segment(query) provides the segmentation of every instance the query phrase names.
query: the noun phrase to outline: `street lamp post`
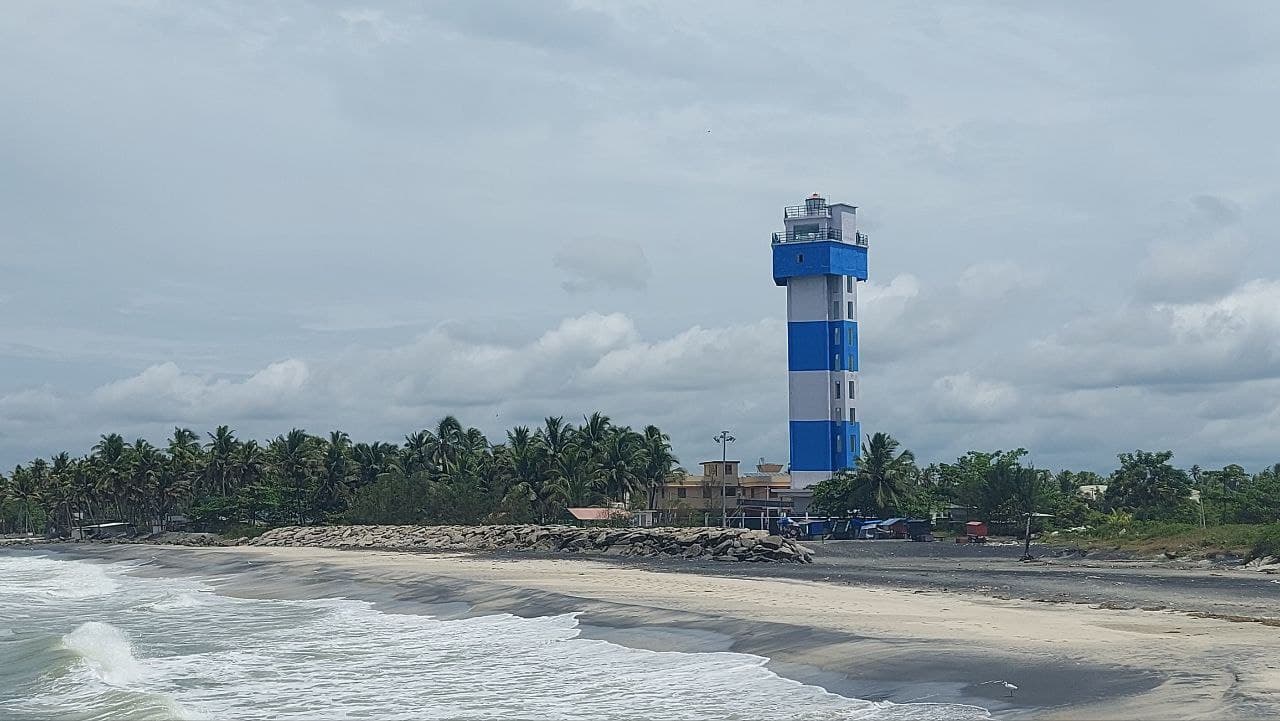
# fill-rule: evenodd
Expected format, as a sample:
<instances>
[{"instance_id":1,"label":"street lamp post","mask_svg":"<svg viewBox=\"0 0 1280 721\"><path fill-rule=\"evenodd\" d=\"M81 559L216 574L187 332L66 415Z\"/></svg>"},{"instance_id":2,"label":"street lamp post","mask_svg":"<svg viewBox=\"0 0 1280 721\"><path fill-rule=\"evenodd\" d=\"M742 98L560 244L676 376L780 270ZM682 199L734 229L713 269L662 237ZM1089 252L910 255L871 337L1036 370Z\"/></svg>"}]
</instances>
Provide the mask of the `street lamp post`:
<instances>
[{"instance_id":1,"label":"street lamp post","mask_svg":"<svg viewBox=\"0 0 1280 721\"><path fill-rule=\"evenodd\" d=\"M1033 560L1029 552L1031 543L1031 534L1030 536L1031 521L1033 517L1039 517L1044 518L1053 517L1054 514L1029 512L1025 514L1026 518L1025 535L1024 554L1021 560Z\"/></svg>"},{"instance_id":2,"label":"street lamp post","mask_svg":"<svg viewBox=\"0 0 1280 721\"><path fill-rule=\"evenodd\" d=\"M726 470L727 458L727 444L736 440L727 430L723 430L713 439L722 445L722 463L720 470L722 481L721 496L722 518L721 528L727 527L727 499L726 495L727 487L727 474Z\"/></svg>"}]
</instances>

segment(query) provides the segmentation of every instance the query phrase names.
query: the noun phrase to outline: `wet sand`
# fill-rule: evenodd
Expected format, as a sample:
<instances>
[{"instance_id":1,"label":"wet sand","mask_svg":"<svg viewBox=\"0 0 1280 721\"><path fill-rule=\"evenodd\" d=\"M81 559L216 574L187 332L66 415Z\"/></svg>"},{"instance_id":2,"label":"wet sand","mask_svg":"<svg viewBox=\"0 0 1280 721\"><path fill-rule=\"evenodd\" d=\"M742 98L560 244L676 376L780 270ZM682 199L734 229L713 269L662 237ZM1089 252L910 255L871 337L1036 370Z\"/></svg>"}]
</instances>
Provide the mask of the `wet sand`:
<instances>
[{"instance_id":1,"label":"wet sand","mask_svg":"<svg viewBox=\"0 0 1280 721\"><path fill-rule=\"evenodd\" d=\"M583 635L626 645L661 650L730 650L767 656L775 672L840 693L870 700L966 703L989 708L997 717L1074 719L1133 718L1262 718L1280 715L1280 627L1188 615L1179 610L1125 610L997 597L962 589L817 580L798 576L824 571L823 561L806 567L621 561L560 556L431 554L306 548L99 546L56 547L79 557L148 561L138 574L201 576L227 595L278 598L348 598L370 601L383 610L446 617L507 612L529 617L579 611ZM1019 687L1011 699L1002 685L985 682L1008 680ZM828 555L826 571L838 575L839 562ZM1077 585L1088 585L1087 574L1081 571Z\"/></svg>"}]
</instances>

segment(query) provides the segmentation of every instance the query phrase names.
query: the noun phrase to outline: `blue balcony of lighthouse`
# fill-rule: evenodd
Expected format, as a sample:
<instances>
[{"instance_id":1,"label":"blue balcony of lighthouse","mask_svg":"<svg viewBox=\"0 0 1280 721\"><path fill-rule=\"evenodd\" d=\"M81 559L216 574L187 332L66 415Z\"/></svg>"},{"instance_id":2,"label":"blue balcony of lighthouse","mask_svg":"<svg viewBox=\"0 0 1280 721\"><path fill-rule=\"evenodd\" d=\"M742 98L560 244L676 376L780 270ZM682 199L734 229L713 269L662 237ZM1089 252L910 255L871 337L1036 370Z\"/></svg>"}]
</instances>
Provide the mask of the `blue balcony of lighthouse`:
<instances>
[{"instance_id":1,"label":"blue balcony of lighthouse","mask_svg":"<svg viewBox=\"0 0 1280 721\"><path fill-rule=\"evenodd\" d=\"M851 276L859 280L866 280L868 276L867 256L868 240L866 235L856 231L846 238L841 228L819 226L811 229L805 226L798 226L793 230L773 234L773 273L776 286L785 286L788 278L799 276L820 275L834 275Z\"/></svg>"}]
</instances>

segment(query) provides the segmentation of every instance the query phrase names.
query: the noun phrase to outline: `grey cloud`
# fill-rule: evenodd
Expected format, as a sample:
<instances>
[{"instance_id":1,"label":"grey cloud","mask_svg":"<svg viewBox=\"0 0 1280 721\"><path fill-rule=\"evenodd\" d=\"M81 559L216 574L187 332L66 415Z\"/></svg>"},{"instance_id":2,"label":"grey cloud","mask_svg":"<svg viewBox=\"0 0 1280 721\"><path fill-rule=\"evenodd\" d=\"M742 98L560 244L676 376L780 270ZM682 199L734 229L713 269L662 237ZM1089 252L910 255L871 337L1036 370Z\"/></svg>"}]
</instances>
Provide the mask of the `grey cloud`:
<instances>
[{"instance_id":1,"label":"grey cloud","mask_svg":"<svg viewBox=\"0 0 1280 721\"><path fill-rule=\"evenodd\" d=\"M1116 385L1203 385L1208 383L1280 377L1280 281L1251 281L1219 298L1200 302L1176 304L1127 304L1108 316L1078 320L1033 346L1032 360L1053 369L1062 384L1089 387Z\"/></svg>"},{"instance_id":2,"label":"grey cloud","mask_svg":"<svg viewBox=\"0 0 1280 721\"><path fill-rule=\"evenodd\" d=\"M68 7L16 0L0 16L0 94L23 112L0 114L0 465L63 449L86 449L105 430L163 436L169 423L231 423L247 434L275 433L293 425L392 438L452 411L487 429L601 409L628 423L668 426L687 465L715 452L707 429L734 428L742 457L786 457L785 292L771 284L768 239L782 207L815 190L856 205L874 244L860 318L865 429L891 431L928 460L975 447L1028 446L1043 464L1103 465L1125 447L1174 447L1180 460L1261 462L1275 453L1275 413L1258 399L1274 392L1280 247L1272 241L1280 213L1272 123L1279 51L1266 41L1280 16L1270 5L1165 7L1157 26L1146 9L1085 3L1062 7L973 1L943 6L815 2L804 11L765 2L382 3L365 7L335 2L105 2ZM578 254L563 241L576 236L598 244ZM603 254L597 238L627 239Z\"/></svg>"},{"instance_id":3,"label":"grey cloud","mask_svg":"<svg viewBox=\"0 0 1280 721\"><path fill-rule=\"evenodd\" d=\"M1234 203L1214 196L1201 195L1191 199L1191 211L1178 214L1176 222L1162 224L1158 231L1159 236L1148 244L1147 254L1139 266L1136 288L1139 298L1152 301L1190 301L1218 296L1230 290L1239 283L1248 262L1249 242L1239 231L1240 210Z\"/></svg>"},{"instance_id":4,"label":"grey cloud","mask_svg":"<svg viewBox=\"0 0 1280 721\"><path fill-rule=\"evenodd\" d=\"M561 285L567 292L576 293L597 290L644 290L652 272L642 246L637 243L594 238L568 241L555 252L552 261L554 266L566 275Z\"/></svg>"}]
</instances>

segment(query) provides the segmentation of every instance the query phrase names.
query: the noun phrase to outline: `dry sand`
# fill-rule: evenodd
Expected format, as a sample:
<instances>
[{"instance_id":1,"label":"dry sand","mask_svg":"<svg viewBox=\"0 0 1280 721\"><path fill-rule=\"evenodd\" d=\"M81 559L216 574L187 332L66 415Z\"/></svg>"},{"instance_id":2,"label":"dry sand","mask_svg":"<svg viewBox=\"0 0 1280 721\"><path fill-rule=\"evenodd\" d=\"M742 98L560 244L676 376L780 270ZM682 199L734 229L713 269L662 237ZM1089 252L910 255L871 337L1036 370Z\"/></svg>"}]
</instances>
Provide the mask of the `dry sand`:
<instances>
[{"instance_id":1,"label":"dry sand","mask_svg":"<svg viewBox=\"0 0 1280 721\"><path fill-rule=\"evenodd\" d=\"M1113 610L1078 605L995 599L967 593L835 585L804 580L663 572L579 558L522 558L297 548L244 547L199 549L118 546L88 552L98 557L152 558L156 574L180 569L216 579L221 593L273 597L342 597L367 599L391 610L442 614L509 612L525 615L581 610L584 633L630 645L686 650L727 648L769 656L778 672L861 698L976 703L1002 716L1071 719L1119 718L1262 718L1280 716L1280 628L1161 611ZM1013 699L1004 698L994 680L1008 680L1020 686Z\"/></svg>"}]
</instances>

